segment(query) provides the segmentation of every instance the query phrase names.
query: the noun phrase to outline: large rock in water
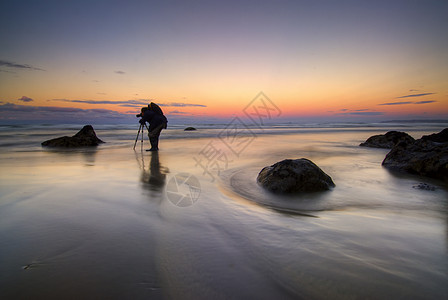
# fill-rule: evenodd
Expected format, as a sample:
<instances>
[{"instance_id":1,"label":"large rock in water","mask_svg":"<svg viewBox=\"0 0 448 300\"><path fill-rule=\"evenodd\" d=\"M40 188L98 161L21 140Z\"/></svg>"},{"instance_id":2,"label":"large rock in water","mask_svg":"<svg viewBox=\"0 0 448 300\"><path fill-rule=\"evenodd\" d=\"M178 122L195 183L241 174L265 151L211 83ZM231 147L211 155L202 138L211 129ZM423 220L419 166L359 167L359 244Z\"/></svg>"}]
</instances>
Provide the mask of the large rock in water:
<instances>
[{"instance_id":1,"label":"large rock in water","mask_svg":"<svg viewBox=\"0 0 448 300\"><path fill-rule=\"evenodd\" d=\"M404 132L394 131L390 131L383 135L375 135L368 138L365 142L360 144L360 146L378 148L392 149L396 145L401 142L411 143L415 141L411 136Z\"/></svg>"},{"instance_id":2,"label":"large rock in water","mask_svg":"<svg viewBox=\"0 0 448 300\"><path fill-rule=\"evenodd\" d=\"M426 136L422 136L422 138L420 139L425 140L440 143L448 143L448 128L446 128L441 131L441 132L433 134Z\"/></svg>"},{"instance_id":3,"label":"large rock in water","mask_svg":"<svg viewBox=\"0 0 448 300\"><path fill-rule=\"evenodd\" d=\"M301 159L286 159L264 168L260 172L257 178L257 182L262 186L268 190L275 193L315 192L327 190L335 186L330 176L325 173L316 165L311 161L302 157Z\"/></svg>"},{"instance_id":4,"label":"large rock in water","mask_svg":"<svg viewBox=\"0 0 448 300\"><path fill-rule=\"evenodd\" d=\"M394 147L386 156L381 164L389 169L403 171L415 174L426 176L443 180L448 182L448 141L446 138L446 134L448 133L448 129L444 129L441 133L425 136L418 140L412 143L401 142Z\"/></svg>"},{"instance_id":5,"label":"large rock in water","mask_svg":"<svg viewBox=\"0 0 448 300\"><path fill-rule=\"evenodd\" d=\"M105 143L97 137L95 131L91 125L85 125L78 133L71 137L66 136L53 139L45 141L40 145L48 147L61 147L70 148L75 147L98 146L99 143Z\"/></svg>"}]
</instances>

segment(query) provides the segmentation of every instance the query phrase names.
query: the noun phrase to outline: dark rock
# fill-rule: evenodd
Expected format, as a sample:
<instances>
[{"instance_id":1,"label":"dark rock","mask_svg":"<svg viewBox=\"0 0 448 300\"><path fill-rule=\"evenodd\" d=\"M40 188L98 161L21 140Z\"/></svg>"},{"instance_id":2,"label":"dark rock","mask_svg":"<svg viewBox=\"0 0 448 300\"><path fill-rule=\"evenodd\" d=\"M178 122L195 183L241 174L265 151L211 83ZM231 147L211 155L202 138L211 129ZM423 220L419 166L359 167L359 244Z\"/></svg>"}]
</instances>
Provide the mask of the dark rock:
<instances>
[{"instance_id":1,"label":"dark rock","mask_svg":"<svg viewBox=\"0 0 448 300\"><path fill-rule=\"evenodd\" d=\"M330 176L326 174L316 165L311 161L302 157L301 159L286 159L269 166L262 169L257 178L257 182L262 186L268 190L275 193L315 192L327 190L335 186Z\"/></svg>"},{"instance_id":2,"label":"dark rock","mask_svg":"<svg viewBox=\"0 0 448 300\"><path fill-rule=\"evenodd\" d=\"M363 143L360 144L360 146L378 148L392 149L396 145L401 142L412 143L416 140L404 132L390 131L383 135L376 135L369 138Z\"/></svg>"},{"instance_id":3,"label":"dark rock","mask_svg":"<svg viewBox=\"0 0 448 300\"><path fill-rule=\"evenodd\" d=\"M443 180L448 182L448 143L441 144L428 140L420 139L412 143L408 143L402 142L396 145L386 156L382 163L382 165L390 169L402 171Z\"/></svg>"},{"instance_id":4,"label":"dark rock","mask_svg":"<svg viewBox=\"0 0 448 300\"><path fill-rule=\"evenodd\" d=\"M188 127L183 130L185 131L193 131L198 130L196 128L192 127Z\"/></svg>"},{"instance_id":5,"label":"dark rock","mask_svg":"<svg viewBox=\"0 0 448 300\"><path fill-rule=\"evenodd\" d=\"M53 139L45 141L40 145L48 147L58 147L71 148L75 147L98 146L98 144L105 143L97 137L93 128L91 125L86 125L77 133L71 137L66 136Z\"/></svg>"},{"instance_id":6,"label":"dark rock","mask_svg":"<svg viewBox=\"0 0 448 300\"><path fill-rule=\"evenodd\" d=\"M448 128L445 128L445 129L438 133L429 135L427 136L422 136L422 138L420 139L425 140L440 143L448 143Z\"/></svg>"}]
</instances>

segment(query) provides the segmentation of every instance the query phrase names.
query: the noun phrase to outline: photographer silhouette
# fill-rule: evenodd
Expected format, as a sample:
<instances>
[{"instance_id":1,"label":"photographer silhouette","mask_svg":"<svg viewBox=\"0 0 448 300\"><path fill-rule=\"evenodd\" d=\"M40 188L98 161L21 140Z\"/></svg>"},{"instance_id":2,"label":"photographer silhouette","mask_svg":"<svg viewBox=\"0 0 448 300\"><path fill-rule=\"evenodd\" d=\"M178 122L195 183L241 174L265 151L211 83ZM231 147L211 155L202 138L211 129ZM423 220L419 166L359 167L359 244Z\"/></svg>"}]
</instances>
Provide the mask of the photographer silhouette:
<instances>
[{"instance_id":1,"label":"photographer silhouette","mask_svg":"<svg viewBox=\"0 0 448 300\"><path fill-rule=\"evenodd\" d=\"M139 121L141 125L145 125L147 121L149 124L148 132L148 136L150 141L151 147L148 151L159 151L158 145L159 141L159 137L162 130L167 128L168 121L160 107L156 103L151 102L147 107L142 108L140 115L137 115L137 117L141 116L141 119Z\"/></svg>"}]
</instances>

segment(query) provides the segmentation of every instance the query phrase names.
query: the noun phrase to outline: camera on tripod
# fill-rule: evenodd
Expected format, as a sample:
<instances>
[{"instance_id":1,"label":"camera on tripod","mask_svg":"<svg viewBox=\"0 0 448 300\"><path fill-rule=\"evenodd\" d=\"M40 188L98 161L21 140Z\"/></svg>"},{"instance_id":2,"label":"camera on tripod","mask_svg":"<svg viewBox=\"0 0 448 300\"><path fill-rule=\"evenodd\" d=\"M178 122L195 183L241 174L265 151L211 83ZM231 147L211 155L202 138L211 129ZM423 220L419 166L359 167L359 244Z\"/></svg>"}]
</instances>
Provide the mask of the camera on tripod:
<instances>
[{"instance_id":1,"label":"camera on tripod","mask_svg":"<svg viewBox=\"0 0 448 300\"><path fill-rule=\"evenodd\" d=\"M144 113L150 108L148 107L145 107L141 108L141 113L136 115L137 118L142 117L143 117Z\"/></svg>"}]
</instances>

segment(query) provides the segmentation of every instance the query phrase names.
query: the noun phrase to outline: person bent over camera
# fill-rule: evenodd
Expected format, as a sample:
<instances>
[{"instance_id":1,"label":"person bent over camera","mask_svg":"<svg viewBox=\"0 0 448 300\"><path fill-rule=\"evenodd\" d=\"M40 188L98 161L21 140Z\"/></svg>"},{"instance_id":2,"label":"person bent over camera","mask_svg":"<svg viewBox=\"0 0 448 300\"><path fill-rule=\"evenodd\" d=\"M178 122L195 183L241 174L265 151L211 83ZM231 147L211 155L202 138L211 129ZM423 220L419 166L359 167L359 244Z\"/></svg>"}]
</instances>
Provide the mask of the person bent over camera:
<instances>
[{"instance_id":1,"label":"person bent over camera","mask_svg":"<svg viewBox=\"0 0 448 300\"><path fill-rule=\"evenodd\" d=\"M167 124L168 122L161 109L157 104L151 102L148 106L148 108L142 108L140 115L136 115L142 117L139 122L143 125L147 122L149 123L148 134L151 146L151 149L146 151L159 151L158 145L159 141L159 137L162 130L167 128Z\"/></svg>"}]
</instances>

